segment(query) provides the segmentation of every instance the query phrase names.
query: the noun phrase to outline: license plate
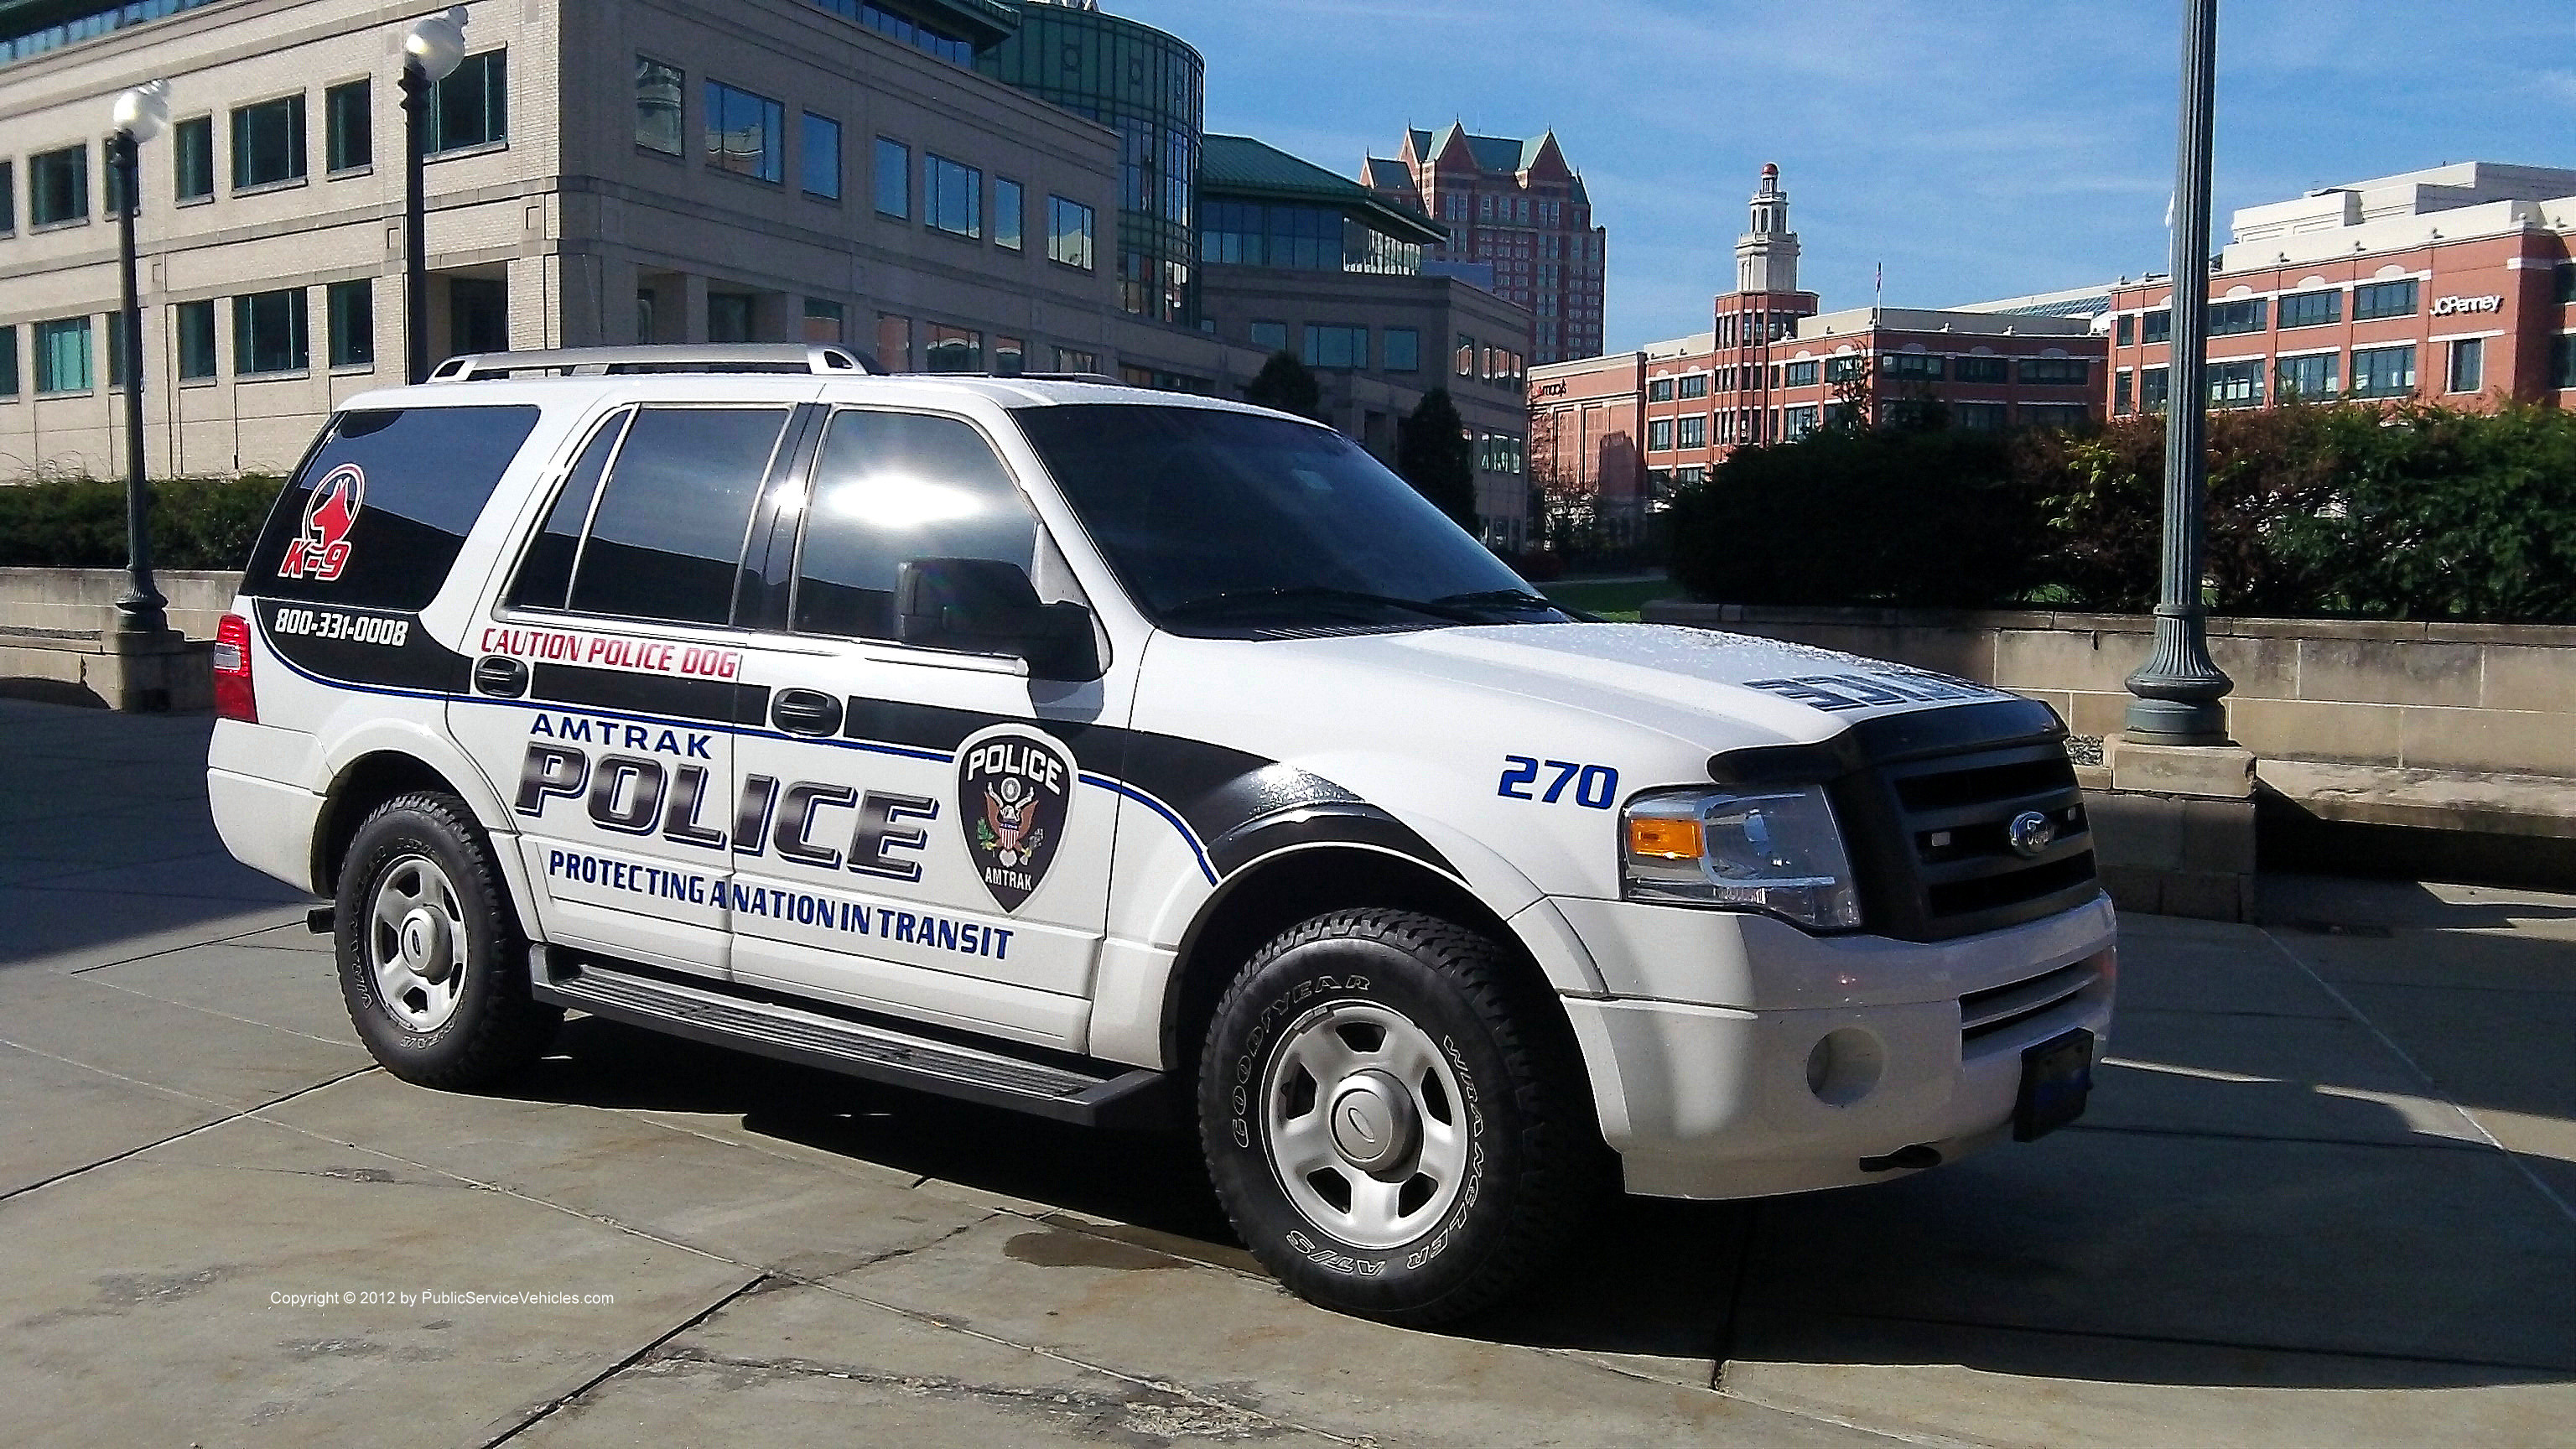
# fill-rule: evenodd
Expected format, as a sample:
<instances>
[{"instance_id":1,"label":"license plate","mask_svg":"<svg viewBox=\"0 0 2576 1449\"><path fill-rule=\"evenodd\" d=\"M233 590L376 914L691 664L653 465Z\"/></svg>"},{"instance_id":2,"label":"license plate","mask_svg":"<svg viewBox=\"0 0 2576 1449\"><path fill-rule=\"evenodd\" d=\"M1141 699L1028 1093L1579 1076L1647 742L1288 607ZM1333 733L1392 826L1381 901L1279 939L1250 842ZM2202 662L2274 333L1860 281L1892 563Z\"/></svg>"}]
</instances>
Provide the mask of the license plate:
<instances>
[{"instance_id":1,"label":"license plate","mask_svg":"<svg viewBox=\"0 0 2576 1449\"><path fill-rule=\"evenodd\" d=\"M2082 1115L2090 1088L2095 1037L2091 1031L2078 1028L2023 1051L2022 1071L2014 1117L2014 1139L2023 1142L2032 1141Z\"/></svg>"}]
</instances>

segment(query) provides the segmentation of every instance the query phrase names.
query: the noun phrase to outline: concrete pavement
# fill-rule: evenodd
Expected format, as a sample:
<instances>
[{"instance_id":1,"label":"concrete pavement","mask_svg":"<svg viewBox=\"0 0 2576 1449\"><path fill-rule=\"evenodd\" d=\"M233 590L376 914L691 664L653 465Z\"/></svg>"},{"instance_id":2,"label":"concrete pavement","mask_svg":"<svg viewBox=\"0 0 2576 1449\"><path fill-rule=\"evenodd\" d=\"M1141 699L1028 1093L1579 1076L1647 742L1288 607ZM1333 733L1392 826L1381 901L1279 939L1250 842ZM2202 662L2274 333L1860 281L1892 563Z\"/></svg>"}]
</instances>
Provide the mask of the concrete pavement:
<instances>
[{"instance_id":1,"label":"concrete pavement","mask_svg":"<svg viewBox=\"0 0 2576 1449\"><path fill-rule=\"evenodd\" d=\"M2122 1014L2090 1115L2069 1130L1897 1184L1750 1205L1625 1204L1547 1290L1503 1317L1444 1335L1403 1332L1320 1313L1280 1293L1231 1242L1186 1142L1084 1133L575 1020L554 1055L506 1093L470 1098L411 1089L372 1068L343 1018L324 943L302 931L300 898L231 864L210 834L197 775L206 724L0 702L0 1443L25 1444L1185 1443L2263 1445L2563 1445L2576 1401L2576 898L2324 880L2268 884L2274 926L2125 921Z\"/></svg>"}]
</instances>

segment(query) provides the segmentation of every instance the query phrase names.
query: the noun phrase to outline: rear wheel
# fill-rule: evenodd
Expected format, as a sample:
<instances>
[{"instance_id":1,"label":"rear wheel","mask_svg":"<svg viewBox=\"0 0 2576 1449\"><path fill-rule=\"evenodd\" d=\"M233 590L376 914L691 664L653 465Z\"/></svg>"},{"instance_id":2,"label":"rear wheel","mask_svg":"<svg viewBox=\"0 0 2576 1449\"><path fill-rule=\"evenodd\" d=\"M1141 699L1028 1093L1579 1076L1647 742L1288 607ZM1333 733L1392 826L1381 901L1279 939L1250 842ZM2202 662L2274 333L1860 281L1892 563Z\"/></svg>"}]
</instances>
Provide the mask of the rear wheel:
<instances>
[{"instance_id":1,"label":"rear wheel","mask_svg":"<svg viewBox=\"0 0 2576 1449\"><path fill-rule=\"evenodd\" d=\"M361 1039L381 1066L407 1081L453 1090L485 1087L525 1067L541 1054L563 1014L531 999L527 974L527 945L504 899L488 846L463 802L445 794L422 792L401 796L379 807L361 824L343 861L335 910L337 959L345 1003Z\"/></svg>"},{"instance_id":2,"label":"rear wheel","mask_svg":"<svg viewBox=\"0 0 2576 1449\"><path fill-rule=\"evenodd\" d=\"M1201 1136L1218 1194L1243 1241L1292 1290L1326 1307L1400 1323L1427 1326L1473 1313L1520 1289L1579 1229L1584 1209L1608 1181L1606 1156L1583 1100L1583 1078L1550 1003L1486 936L1435 917L1391 910L1352 910L1319 917L1291 929L1255 953L1217 1007L1200 1067Z\"/></svg>"}]
</instances>

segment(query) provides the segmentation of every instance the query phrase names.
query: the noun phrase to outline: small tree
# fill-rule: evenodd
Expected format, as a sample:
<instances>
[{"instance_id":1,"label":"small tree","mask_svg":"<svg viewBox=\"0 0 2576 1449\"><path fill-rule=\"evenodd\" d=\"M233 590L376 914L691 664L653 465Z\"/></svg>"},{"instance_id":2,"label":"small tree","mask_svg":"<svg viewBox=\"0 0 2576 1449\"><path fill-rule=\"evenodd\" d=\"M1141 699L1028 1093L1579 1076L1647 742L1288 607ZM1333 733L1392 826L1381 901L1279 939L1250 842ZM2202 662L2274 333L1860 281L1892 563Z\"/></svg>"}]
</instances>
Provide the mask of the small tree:
<instances>
[{"instance_id":1,"label":"small tree","mask_svg":"<svg viewBox=\"0 0 2576 1449\"><path fill-rule=\"evenodd\" d=\"M1247 402L1320 421L1323 413L1320 383L1314 373L1293 353L1283 348L1269 357L1243 394Z\"/></svg>"},{"instance_id":2,"label":"small tree","mask_svg":"<svg viewBox=\"0 0 2576 1449\"><path fill-rule=\"evenodd\" d=\"M1446 389L1433 389L1399 426L1396 471L1430 502L1472 534L1478 530L1472 447L1466 436L1463 421Z\"/></svg>"}]
</instances>

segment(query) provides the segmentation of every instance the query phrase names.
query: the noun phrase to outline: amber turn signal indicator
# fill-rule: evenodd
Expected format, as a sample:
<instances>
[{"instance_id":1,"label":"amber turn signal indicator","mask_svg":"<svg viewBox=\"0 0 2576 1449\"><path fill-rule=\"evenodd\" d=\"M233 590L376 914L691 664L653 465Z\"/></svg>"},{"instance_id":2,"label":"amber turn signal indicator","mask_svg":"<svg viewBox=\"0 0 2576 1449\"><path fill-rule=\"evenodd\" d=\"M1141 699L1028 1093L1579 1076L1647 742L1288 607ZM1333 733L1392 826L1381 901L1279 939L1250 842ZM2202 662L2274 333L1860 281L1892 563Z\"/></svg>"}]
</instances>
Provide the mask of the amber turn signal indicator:
<instances>
[{"instance_id":1,"label":"amber turn signal indicator","mask_svg":"<svg viewBox=\"0 0 2576 1449\"><path fill-rule=\"evenodd\" d=\"M1646 817L1631 817L1628 821L1628 850L1632 856L1680 860L1697 860L1703 855L1702 826L1698 820Z\"/></svg>"}]
</instances>

